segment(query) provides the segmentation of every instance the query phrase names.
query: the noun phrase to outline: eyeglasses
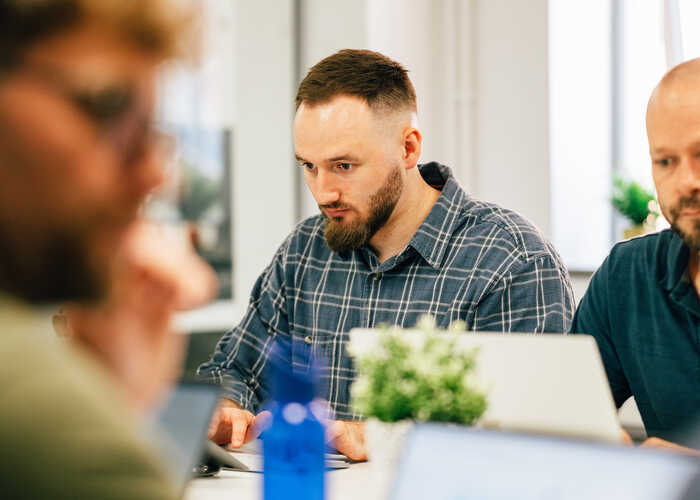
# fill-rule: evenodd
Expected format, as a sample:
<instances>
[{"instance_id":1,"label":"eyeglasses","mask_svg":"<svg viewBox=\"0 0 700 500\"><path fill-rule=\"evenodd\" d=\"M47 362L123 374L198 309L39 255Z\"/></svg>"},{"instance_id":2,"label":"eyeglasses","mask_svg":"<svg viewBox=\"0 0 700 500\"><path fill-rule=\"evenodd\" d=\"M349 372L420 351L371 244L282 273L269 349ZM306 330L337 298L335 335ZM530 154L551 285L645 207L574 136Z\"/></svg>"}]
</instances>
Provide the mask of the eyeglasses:
<instances>
[{"instance_id":1,"label":"eyeglasses","mask_svg":"<svg viewBox=\"0 0 700 500\"><path fill-rule=\"evenodd\" d=\"M59 69L46 65L24 62L18 66L17 71L51 87L70 102L89 120L94 124L98 131L114 148L120 155L125 166L136 164L156 145L160 151L162 145L171 144L172 140L156 129L152 121L150 110L144 100L139 98L137 90L131 82L125 81L112 82L93 87L83 84L74 83L75 78L71 78Z\"/></svg>"}]
</instances>

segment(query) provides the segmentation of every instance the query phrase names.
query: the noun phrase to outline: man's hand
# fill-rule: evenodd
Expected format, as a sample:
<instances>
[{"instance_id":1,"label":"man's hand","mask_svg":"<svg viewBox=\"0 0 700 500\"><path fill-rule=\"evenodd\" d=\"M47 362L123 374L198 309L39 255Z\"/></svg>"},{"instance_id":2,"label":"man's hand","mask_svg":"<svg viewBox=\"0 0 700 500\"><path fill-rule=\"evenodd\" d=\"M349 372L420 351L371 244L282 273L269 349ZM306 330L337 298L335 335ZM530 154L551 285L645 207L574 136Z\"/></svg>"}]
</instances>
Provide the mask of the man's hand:
<instances>
[{"instance_id":1,"label":"man's hand","mask_svg":"<svg viewBox=\"0 0 700 500\"><path fill-rule=\"evenodd\" d=\"M634 442L630 435L626 430L622 429L621 430L621 442L622 444L631 446L634 445Z\"/></svg>"},{"instance_id":2,"label":"man's hand","mask_svg":"<svg viewBox=\"0 0 700 500\"><path fill-rule=\"evenodd\" d=\"M338 451L354 461L363 461L367 460L367 452L365 443L364 422L350 421L329 421L327 429L327 439Z\"/></svg>"},{"instance_id":3,"label":"man's hand","mask_svg":"<svg viewBox=\"0 0 700 500\"><path fill-rule=\"evenodd\" d=\"M691 449L656 437L652 437L645 440L640 446L644 448L651 448L665 450L689 455L696 456L700 456L700 450ZM633 441L628 433L624 430L622 430L622 443L626 445L634 445Z\"/></svg>"},{"instance_id":4,"label":"man's hand","mask_svg":"<svg viewBox=\"0 0 700 500\"><path fill-rule=\"evenodd\" d=\"M640 445L641 447L659 449L690 455L695 456L700 456L700 450L691 449L656 437L652 437L647 439Z\"/></svg>"},{"instance_id":5,"label":"man's hand","mask_svg":"<svg viewBox=\"0 0 700 500\"><path fill-rule=\"evenodd\" d=\"M255 416L249 411L242 409L238 404L231 400L225 398L220 401L219 406L212 419L209 427L208 436L214 443L221 445L229 445L233 448L239 448L244 444L256 439L266 427L269 422L271 415L269 411L264 411Z\"/></svg>"},{"instance_id":6,"label":"man's hand","mask_svg":"<svg viewBox=\"0 0 700 500\"><path fill-rule=\"evenodd\" d=\"M64 305L64 317L54 318L54 324L59 332L72 339L75 343L91 352L116 378L136 409L148 412L179 374L181 369L186 337L173 332L170 320L176 311L202 304L213 296L216 282L213 272L183 241L178 241L158 227L140 221L132 227L114 263L114 277L109 294L102 302L93 305L79 304Z\"/></svg>"}]
</instances>

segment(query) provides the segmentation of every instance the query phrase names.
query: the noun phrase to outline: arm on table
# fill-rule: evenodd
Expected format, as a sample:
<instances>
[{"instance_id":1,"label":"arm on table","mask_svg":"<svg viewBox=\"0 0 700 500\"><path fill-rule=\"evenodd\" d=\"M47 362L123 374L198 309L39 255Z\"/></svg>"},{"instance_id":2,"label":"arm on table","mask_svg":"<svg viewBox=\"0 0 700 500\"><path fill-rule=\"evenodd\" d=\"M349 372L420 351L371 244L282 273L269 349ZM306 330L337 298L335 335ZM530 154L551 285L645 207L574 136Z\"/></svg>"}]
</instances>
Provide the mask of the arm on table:
<instances>
[{"instance_id":1,"label":"arm on table","mask_svg":"<svg viewBox=\"0 0 700 500\"><path fill-rule=\"evenodd\" d=\"M668 441L656 437L652 437L646 439L639 447L651 448L664 450L683 454L700 457L700 450L690 448ZM622 443L626 445L635 445L629 434L624 430L622 430Z\"/></svg>"},{"instance_id":2,"label":"arm on table","mask_svg":"<svg viewBox=\"0 0 700 500\"><path fill-rule=\"evenodd\" d=\"M226 398L222 398L210 424L208 436L214 443L221 445L230 445L234 448L239 448L244 444L252 441L258 437L268 425L272 416L269 411L263 411L255 415L234 401ZM342 421L327 421L326 428L326 440L335 446L338 451L354 461L362 461L367 459L364 434L364 422Z\"/></svg>"},{"instance_id":3,"label":"arm on table","mask_svg":"<svg viewBox=\"0 0 700 500\"><path fill-rule=\"evenodd\" d=\"M270 411L262 411L256 416L251 412L242 408L239 404L232 400L226 398L222 398L209 426L208 436L215 444L224 445L230 444L234 448L239 448L244 444L254 440L259 436L266 426L271 416Z\"/></svg>"}]
</instances>

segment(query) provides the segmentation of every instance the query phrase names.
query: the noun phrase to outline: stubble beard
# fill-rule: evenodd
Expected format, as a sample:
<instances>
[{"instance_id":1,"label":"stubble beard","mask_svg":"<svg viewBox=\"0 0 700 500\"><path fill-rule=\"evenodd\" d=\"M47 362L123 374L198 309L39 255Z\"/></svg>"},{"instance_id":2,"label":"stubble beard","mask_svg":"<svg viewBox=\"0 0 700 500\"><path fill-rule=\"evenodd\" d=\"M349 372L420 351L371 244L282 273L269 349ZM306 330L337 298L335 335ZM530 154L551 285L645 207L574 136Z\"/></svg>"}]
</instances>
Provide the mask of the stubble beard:
<instances>
[{"instance_id":1,"label":"stubble beard","mask_svg":"<svg viewBox=\"0 0 700 500\"><path fill-rule=\"evenodd\" d=\"M683 209L688 208L696 209L700 207L700 197L693 196L680 199L677 205L669 208L669 216L668 218L671 222L671 228L684 242L692 251L700 252L700 219L692 220L692 229L689 231L682 229L678 223L678 219Z\"/></svg>"}]
</instances>

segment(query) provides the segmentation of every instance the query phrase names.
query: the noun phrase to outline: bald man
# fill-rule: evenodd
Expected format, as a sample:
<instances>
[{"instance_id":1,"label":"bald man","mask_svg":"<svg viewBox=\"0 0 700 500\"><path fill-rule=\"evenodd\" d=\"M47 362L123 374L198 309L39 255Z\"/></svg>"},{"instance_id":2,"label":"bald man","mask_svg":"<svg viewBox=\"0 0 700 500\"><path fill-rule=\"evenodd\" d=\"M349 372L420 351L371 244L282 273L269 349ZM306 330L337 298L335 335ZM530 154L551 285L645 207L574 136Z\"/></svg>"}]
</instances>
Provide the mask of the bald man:
<instances>
[{"instance_id":1,"label":"bald man","mask_svg":"<svg viewBox=\"0 0 700 500\"><path fill-rule=\"evenodd\" d=\"M700 59L695 59L675 67L667 73L652 93L647 110L646 121L653 176L662 212L671 225L671 229L617 244L595 275L574 317L572 332L592 334L598 343L616 404L620 406L631 396L635 397L648 434L646 445L681 449L668 441L700 415L700 75Z\"/></svg>"}]
</instances>

